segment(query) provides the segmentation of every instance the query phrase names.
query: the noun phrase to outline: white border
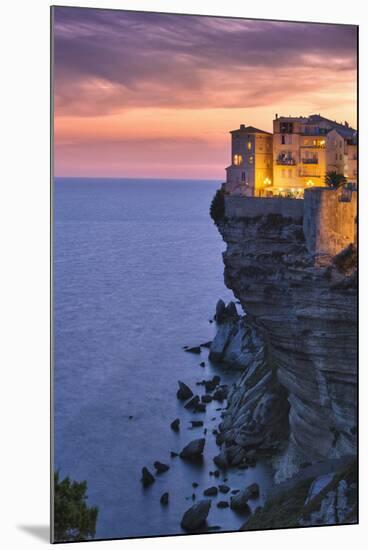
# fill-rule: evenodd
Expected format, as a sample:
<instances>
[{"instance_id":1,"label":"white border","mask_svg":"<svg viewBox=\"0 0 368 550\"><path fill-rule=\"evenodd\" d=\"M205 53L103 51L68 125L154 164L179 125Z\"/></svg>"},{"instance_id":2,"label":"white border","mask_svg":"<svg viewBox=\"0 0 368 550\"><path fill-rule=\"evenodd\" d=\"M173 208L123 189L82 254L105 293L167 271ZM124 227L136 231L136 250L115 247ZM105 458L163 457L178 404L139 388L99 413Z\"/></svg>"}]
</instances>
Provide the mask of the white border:
<instances>
[{"instance_id":1,"label":"white border","mask_svg":"<svg viewBox=\"0 0 368 550\"><path fill-rule=\"evenodd\" d=\"M0 543L3 548L31 549L44 547L45 542L29 532L44 533L49 520L49 169L49 3L45 0L20 0L1 4L1 89L3 113L0 126L1 154L1 297L0 305L2 324L1 365L4 382L1 386L1 491L0 495L1 519ZM73 2L66 0L55 4L134 9L189 13L360 24L360 79L361 83L360 98L360 249L361 281L365 281L367 274L367 206L368 180L366 156L363 152L367 151L367 37L368 25L363 2L356 0L345 2L313 0L303 3L290 0L247 3L241 0L165 0L87 1ZM366 285L361 284L360 295L361 366L360 373L360 455L361 459L360 478L360 526L303 529L237 534L220 534L196 537L183 537L95 543L87 547L162 548L183 548L190 544L194 549L209 544L214 548L229 544L234 548L253 547L262 550L281 546L285 549L324 548L344 549L348 547L363 548L368 537L368 456L367 403L368 382L365 337L368 333L366 320L367 296Z\"/></svg>"}]
</instances>

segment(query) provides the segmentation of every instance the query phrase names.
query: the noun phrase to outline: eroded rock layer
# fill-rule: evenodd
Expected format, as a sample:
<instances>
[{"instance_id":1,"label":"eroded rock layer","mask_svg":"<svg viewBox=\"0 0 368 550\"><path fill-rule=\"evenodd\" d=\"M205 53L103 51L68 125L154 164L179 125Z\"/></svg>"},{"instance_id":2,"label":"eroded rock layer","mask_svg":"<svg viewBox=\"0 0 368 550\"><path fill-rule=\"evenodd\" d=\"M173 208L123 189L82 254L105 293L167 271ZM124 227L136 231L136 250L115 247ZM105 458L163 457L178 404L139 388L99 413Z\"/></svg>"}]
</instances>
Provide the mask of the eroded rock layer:
<instances>
[{"instance_id":1,"label":"eroded rock layer","mask_svg":"<svg viewBox=\"0 0 368 550\"><path fill-rule=\"evenodd\" d=\"M243 429L245 440L250 435L248 428L254 426L252 415L257 414L258 427L261 431L259 410L245 405L250 402L254 393L266 416L272 408L281 414L286 410L281 404L284 390L288 404L289 440L310 459L338 457L356 453L357 342L356 250L351 245L336 257L312 257L305 246L302 222L275 215L228 219L219 222L218 228L227 246L223 256L225 268L225 282L240 302L251 325L256 326L263 341L266 352L259 353L252 367L247 368L229 398L229 407L224 420L226 432L237 431L240 445L245 441L239 436ZM243 333L232 320L222 331L217 341L226 337L226 331L232 331L240 342L247 329L252 340L256 339L250 328L243 327ZM236 351L229 344L226 353L237 363ZM254 369L257 382L251 389L249 382L252 373L249 368Z\"/></svg>"}]
</instances>

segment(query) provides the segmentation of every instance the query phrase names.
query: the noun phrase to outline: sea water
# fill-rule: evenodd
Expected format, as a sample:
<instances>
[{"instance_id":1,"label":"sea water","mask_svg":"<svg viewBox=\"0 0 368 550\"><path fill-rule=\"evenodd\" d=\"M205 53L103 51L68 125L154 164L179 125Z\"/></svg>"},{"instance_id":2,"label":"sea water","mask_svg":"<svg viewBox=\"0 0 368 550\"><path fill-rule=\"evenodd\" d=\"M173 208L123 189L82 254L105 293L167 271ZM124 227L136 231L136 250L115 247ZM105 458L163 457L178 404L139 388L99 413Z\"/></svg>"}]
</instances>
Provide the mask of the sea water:
<instances>
[{"instance_id":1,"label":"sea water","mask_svg":"<svg viewBox=\"0 0 368 550\"><path fill-rule=\"evenodd\" d=\"M198 500L203 498L203 489L227 480L232 489L242 489L254 480L261 484L261 497L253 506L261 503L270 483L269 471L262 465L246 470L234 470L216 479L208 473L216 469L212 459L219 451L212 432L221 420L218 402L208 404L206 413L193 415L176 398L177 380L185 381L195 392L204 390L195 383L219 373L224 383L234 383L238 373L227 373L208 363L206 349L199 356L183 351L183 346L194 346L213 339L216 324L210 322L218 299L231 300L234 295L224 286L222 252L225 246L209 215L210 201L221 182L215 181L57 178L54 183L54 259L53 263L54 327L54 465L61 475L88 482L88 504L99 508L96 538L151 536L183 533L179 523L185 510L192 505L192 494ZM237 530L245 521L244 516L228 509L217 509L217 500L229 500L230 494L214 497L207 523L224 531ZM203 464L191 464L170 456L170 451L180 451L190 440L202 437L204 427L208 429ZM142 466L147 466L152 472L155 459L170 465L170 471L157 476L154 484L145 490L140 482ZM180 433L170 430L170 422L178 417L182 420ZM204 420L203 428L189 429L192 418ZM160 496L168 490L170 498L167 508L160 505ZM207 365L203 368L198 365L202 360Z\"/></svg>"}]
</instances>

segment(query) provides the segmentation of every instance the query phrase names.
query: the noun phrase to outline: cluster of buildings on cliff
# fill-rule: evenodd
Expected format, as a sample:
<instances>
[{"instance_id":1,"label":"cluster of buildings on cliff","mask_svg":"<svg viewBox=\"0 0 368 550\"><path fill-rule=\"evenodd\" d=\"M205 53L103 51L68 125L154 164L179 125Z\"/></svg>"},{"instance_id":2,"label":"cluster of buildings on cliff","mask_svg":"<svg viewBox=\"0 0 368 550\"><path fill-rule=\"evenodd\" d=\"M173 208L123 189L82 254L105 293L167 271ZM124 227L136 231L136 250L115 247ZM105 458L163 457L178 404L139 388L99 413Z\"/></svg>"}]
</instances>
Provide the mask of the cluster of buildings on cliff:
<instances>
[{"instance_id":1,"label":"cluster of buildings on cliff","mask_svg":"<svg viewBox=\"0 0 368 550\"><path fill-rule=\"evenodd\" d=\"M227 177L223 187L224 191L231 195L256 196L280 196L302 198L306 188L325 186L325 176L327 172L335 172L344 176L353 189L357 187L357 131L350 127L348 123L338 123L316 114L305 117L280 117L276 114L273 124L273 134L250 126L241 125L239 129L230 132L232 137L231 158L231 165L226 168Z\"/></svg>"}]
</instances>

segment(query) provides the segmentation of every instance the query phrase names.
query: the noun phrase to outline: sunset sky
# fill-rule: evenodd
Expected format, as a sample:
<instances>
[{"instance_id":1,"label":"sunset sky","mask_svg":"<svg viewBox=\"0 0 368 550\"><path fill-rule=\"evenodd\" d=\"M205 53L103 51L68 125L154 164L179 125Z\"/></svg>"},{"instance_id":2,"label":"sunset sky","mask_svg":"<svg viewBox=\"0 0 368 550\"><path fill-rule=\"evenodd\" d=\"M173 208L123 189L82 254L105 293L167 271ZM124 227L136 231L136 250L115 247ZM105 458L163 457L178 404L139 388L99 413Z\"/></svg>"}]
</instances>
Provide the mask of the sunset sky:
<instances>
[{"instance_id":1,"label":"sunset sky","mask_svg":"<svg viewBox=\"0 0 368 550\"><path fill-rule=\"evenodd\" d=\"M55 171L56 176L190 178L225 179L224 169L230 162L230 131L242 123L271 131L274 114L296 116L318 113L338 121L347 121L356 128L356 27L170 15L117 11L56 7L54 11Z\"/></svg>"}]
</instances>

